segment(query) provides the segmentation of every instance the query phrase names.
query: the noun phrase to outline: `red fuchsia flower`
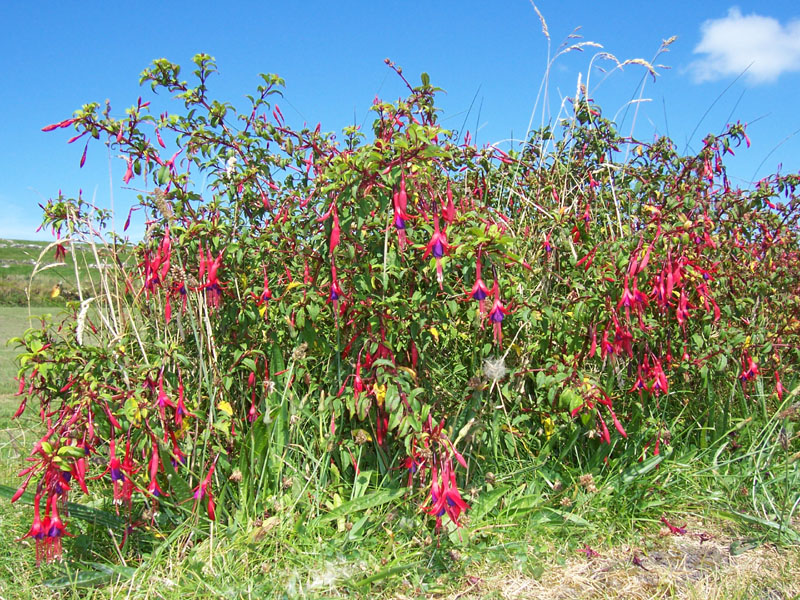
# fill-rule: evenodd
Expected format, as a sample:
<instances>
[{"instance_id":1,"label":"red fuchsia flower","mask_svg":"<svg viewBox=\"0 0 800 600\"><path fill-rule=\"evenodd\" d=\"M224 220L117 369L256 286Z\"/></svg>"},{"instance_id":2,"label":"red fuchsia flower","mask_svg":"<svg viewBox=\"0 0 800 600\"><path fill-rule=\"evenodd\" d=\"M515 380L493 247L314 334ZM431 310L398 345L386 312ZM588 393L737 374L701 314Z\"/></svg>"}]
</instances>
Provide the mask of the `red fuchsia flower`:
<instances>
[{"instance_id":1,"label":"red fuchsia flower","mask_svg":"<svg viewBox=\"0 0 800 600\"><path fill-rule=\"evenodd\" d=\"M689 362L691 358L686 345L684 345L682 354L681 359L681 361L685 363Z\"/></svg>"},{"instance_id":2,"label":"red fuchsia flower","mask_svg":"<svg viewBox=\"0 0 800 600\"><path fill-rule=\"evenodd\" d=\"M739 377L743 384L757 376L760 372L757 364L746 350L742 356L741 362L742 366L742 371Z\"/></svg>"},{"instance_id":3,"label":"red fuchsia flower","mask_svg":"<svg viewBox=\"0 0 800 600\"><path fill-rule=\"evenodd\" d=\"M210 467L206 476L200 484L194 489L194 493L193 495L195 508L200 501L206 496L208 496L207 507L208 516L211 521L215 520L215 505L211 489L211 484L216 462L216 457Z\"/></svg>"},{"instance_id":4,"label":"red fuchsia flower","mask_svg":"<svg viewBox=\"0 0 800 600\"><path fill-rule=\"evenodd\" d=\"M88 496L89 492L86 483L87 462L85 457L83 457L78 459L74 462L68 475L76 479L82 491ZM83 443L83 448L86 454L88 455L90 451L88 445Z\"/></svg>"},{"instance_id":5,"label":"red fuchsia flower","mask_svg":"<svg viewBox=\"0 0 800 600\"><path fill-rule=\"evenodd\" d=\"M617 305L617 311L624 306L626 314L630 319L630 311L632 310L637 313L641 313L641 311L649 305L649 301L646 295L638 289L638 283L635 274L633 277L633 284L631 288L629 281L631 275L629 273L624 276L624 285L622 295ZM635 271L636 262L635 259L631 264Z\"/></svg>"},{"instance_id":6,"label":"red fuchsia flower","mask_svg":"<svg viewBox=\"0 0 800 600\"><path fill-rule=\"evenodd\" d=\"M546 254L546 257L550 258L549 257L552 252L553 249L550 241L552 233L553 232L548 232L542 244Z\"/></svg>"},{"instance_id":7,"label":"red fuchsia flower","mask_svg":"<svg viewBox=\"0 0 800 600\"><path fill-rule=\"evenodd\" d=\"M338 215L335 205L333 206L332 221L332 225L329 246L329 250L332 255L335 248L339 245L341 236Z\"/></svg>"},{"instance_id":8,"label":"red fuchsia flower","mask_svg":"<svg viewBox=\"0 0 800 600\"><path fill-rule=\"evenodd\" d=\"M130 511L132 506L132 494L137 489L133 482L132 476L138 472L139 470L134 461L131 451L131 446L130 437L127 438L125 452L121 465L121 472L128 474L123 479L119 498L115 498L115 503L120 504L125 503Z\"/></svg>"},{"instance_id":9,"label":"red fuchsia flower","mask_svg":"<svg viewBox=\"0 0 800 600\"><path fill-rule=\"evenodd\" d=\"M685 289L682 288L680 294L678 304L676 308L676 320L684 331L685 329L687 320L690 318L689 308L694 308L689 304Z\"/></svg>"},{"instance_id":10,"label":"red fuchsia flower","mask_svg":"<svg viewBox=\"0 0 800 600\"><path fill-rule=\"evenodd\" d=\"M67 252L66 244L62 243L56 243L54 250L54 260L57 262L65 260Z\"/></svg>"},{"instance_id":11,"label":"red fuchsia flower","mask_svg":"<svg viewBox=\"0 0 800 600\"><path fill-rule=\"evenodd\" d=\"M453 223L455 219L456 211L453 201L453 195L451 185L451 183L448 179L446 189L446 194L447 200L442 210L442 215L444 220L447 225L449 225Z\"/></svg>"},{"instance_id":12,"label":"red fuchsia flower","mask_svg":"<svg viewBox=\"0 0 800 600\"><path fill-rule=\"evenodd\" d=\"M485 299L489 296L490 291L481 278L481 270L480 249L476 260L476 280L469 294L471 298L479 302L479 313L484 316L485 313Z\"/></svg>"},{"instance_id":13,"label":"red fuchsia flower","mask_svg":"<svg viewBox=\"0 0 800 600\"><path fill-rule=\"evenodd\" d=\"M434 232L431 239L426 247L426 251L423 255L423 260L432 254L436 262L437 281L441 289L443 289L443 274L441 260L444 255L449 252L451 247L448 243L446 237L446 233L440 229L438 215L434 214L433 218L434 224Z\"/></svg>"},{"instance_id":14,"label":"red fuchsia flower","mask_svg":"<svg viewBox=\"0 0 800 600\"><path fill-rule=\"evenodd\" d=\"M332 224L329 242L329 254L332 255L334 250L340 243L340 234L341 236L337 207L335 201L330 203L331 204L327 212L323 216L318 219L318 222L322 222L332 217Z\"/></svg>"},{"instance_id":15,"label":"red fuchsia flower","mask_svg":"<svg viewBox=\"0 0 800 600\"><path fill-rule=\"evenodd\" d=\"M775 390L779 401L783 399L784 389L778 372L777 371L773 374L776 382L775 385Z\"/></svg>"},{"instance_id":16,"label":"red fuchsia flower","mask_svg":"<svg viewBox=\"0 0 800 600\"><path fill-rule=\"evenodd\" d=\"M431 493L430 504L424 509L426 513L436 517L436 530L441 529L442 524L441 517L446 514L457 527L461 527L460 514L470 508L462 498L458 488L452 466L452 458L441 459L441 479L435 462L431 470Z\"/></svg>"},{"instance_id":17,"label":"red fuchsia flower","mask_svg":"<svg viewBox=\"0 0 800 600\"><path fill-rule=\"evenodd\" d=\"M167 298L168 304L170 300L170 296L178 294L181 300L181 313L184 314L186 310L187 302L187 292L186 285L184 281L173 281L172 289L170 294Z\"/></svg>"},{"instance_id":18,"label":"red fuchsia flower","mask_svg":"<svg viewBox=\"0 0 800 600\"><path fill-rule=\"evenodd\" d=\"M393 224L397 232L399 249L402 253L407 244L406 227L406 221L410 218L407 212L407 196L404 173L401 177L400 186L393 191L393 205L394 215Z\"/></svg>"},{"instance_id":19,"label":"red fuchsia flower","mask_svg":"<svg viewBox=\"0 0 800 600\"><path fill-rule=\"evenodd\" d=\"M593 549L586 543L583 548L578 549L577 552L582 553L589 559L601 556L598 552Z\"/></svg>"},{"instance_id":20,"label":"red fuchsia flower","mask_svg":"<svg viewBox=\"0 0 800 600\"><path fill-rule=\"evenodd\" d=\"M120 461L116 456L115 447L115 441L113 437L109 443L109 462L104 472L93 478L98 479L110 473L113 489L113 503L117 505L121 504L123 495L122 491L123 482L125 479Z\"/></svg>"},{"instance_id":21,"label":"red fuchsia flower","mask_svg":"<svg viewBox=\"0 0 800 600\"><path fill-rule=\"evenodd\" d=\"M259 307L265 306L269 300L271 300L273 297L272 293L269 287L266 265L263 265L263 287L262 292L258 295L252 292L251 293L252 297L256 300L255 304Z\"/></svg>"},{"instance_id":22,"label":"red fuchsia flower","mask_svg":"<svg viewBox=\"0 0 800 600\"><path fill-rule=\"evenodd\" d=\"M64 535L72 537L66 530L66 528L58 513L58 495L52 495L46 502L45 518L42 524L45 532L44 549L44 554L48 563L62 558L62 539Z\"/></svg>"},{"instance_id":23,"label":"red fuchsia flower","mask_svg":"<svg viewBox=\"0 0 800 600\"><path fill-rule=\"evenodd\" d=\"M676 526L670 523L665 516L662 516L660 520L666 527L672 535L685 535L687 531L686 525L682 526Z\"/></svg>"},{"instance_id":24,"label":"red fuchsia flower","mask_svg":"<svg viewBox=\"0 0 800 600\"><path fill-rule=\"evenodd\" d=\"M707 312L713 309L714 320L715 324L720 319L721 313L718 305L712 297L708 288L707 281L704 273L704 281L696 285L696 290L702 301L704 307Z\"/></svg>"},{"instance_id":25,"label":"red fuchsia flower","mask_svg":"<svg viewBox=\"0 0 800 600\"><path fill-rule=\"evenodd\" d=\"M210 249L206 258L204 251L201 244L200 249L199 280L202 282L198 289L205 291L207 304L212 308L218 308L220 304L220 299L224 288L220 282L218 273L221 266L224 250L214 259Z\"/></svg>"},{"instance_id":26,"label":"red fuchsia flower","mask_svg":"<svg viewBox=\"0 0 800 600\"><path fill-rule=\"evenodd\" d=\"M172 452L171 463L174 468L176 468L180 465L186 465L186 455L180 448L175 432L171 430L169 432L165 432L164 439L165 444L170 440L172 444Z\"/></svg>"},{"instance_id":27,"label":"red fuchsia flower","mask_svg":"<svg viewBox=\"0 0 800 600\"><path fill-rule=\"evenodd\" d=\"M160 243L154 252L148 251L144 258L142 265L144 270L144 288L146 296L154 292L159 285L163 282L170 268L171 254L171 241L169 229L167 228ZM169 321L169 317L165 320Z\"/></svg>"},{"instance_id":28,"label":"red fuchsia flower","mask_svg":"<svg viewBox=\"0 0 800 600\"><path fill-rule=\"evenodd\" d=\"M331 267L331 285L329 295L329 300L333 305L335 318L338 326L339 304L340 299L344 296L344 294L341 288L338 280L336 267L334 262L332 260Z\"/></svg>"},{"instance_id":29,"label":"red fuchsia flower","mask_svg":"<svg viewBox=\"0 0 800 600\"><path fill-rule=\"evenodd\" d=\"M613 404L611 399L599 388L595 384L585 383L584 402L572 410L570 414L573 418L582 410L585 408L595 411L595 415L601 429L601 440L609 445L611 442L609 430L600 412L598 405L604 406L611 417L614 425L616 429L623 437L627 438L627 433L613 410Z\"/></svg>"},{"instance_id":30,"label":"red fuchsia flower","mask_svg":"<svg viewBox=\"0 0 800 600\"><path fill-rule=\"evenodd\" d=\"M139 470L135 465L131 452L130 439L127 440L126 445L125 455L121 463L116 456L115 447L115 441L112 437L109 444L109 463L104 472L91 479L99 479L103 477L107 474L110 474L113 488L113 502L117 507L125 502L130 509L132 498L132 493L136 488L132 480L132 476Z\"/></svg>"},{"instance_id":31,"label":"red fuchsia flower","mask_svg":"<svg viewBox=\"0 0 800 600\"><path fill-rule=\"evenodd\" d=\"M34 515L31 527L27 533L16 540L18 542L30 537L35 540L36 550L36 562L38 567L44 555L46 533L43 522L40 517L40 512L41 494L36 494L34 498Z\"/></svg>"},{"instance_id":32,"label":"red fuchsia flower","mask_svg":"<svg viewBox=\"0 0 800 600\"><path fill-rule=\"evenodd\" d=\"M165 413L166 407L175 408L177 407L170 399L164 390L163 367L159 374L157 403L159 412L162 422L166 422L166 415Z\"/></svg>"},{"instance_id":33,"label":"red fuchsia flower","mask_svg":"<svg viewBox=\"0 0 800 600\"><path fill-rule=\"evenodd\" d=\"M250 408L248 412L247 419L249 423L254 423L257 419L259 415L255 395L255 390L256 378L255 371L251 371L248 377L248 385L251 390L251 404ZM255 368L257 368L257 361L255 364Z\"/></svg>"},{"instance_id":34,"label":"red fuchsia flower","mask_svg":"<svg viewBox=\"0 0 800 600\"><path fill-rule=\"evenodd\" d=\"M654 365L648 369L648 374L652 379L649 389L654 395L667 394L669 390L669 386L667 378L663 370L660 359L654 359Z\"/></svg>"},{"instance_id":35,"label":"red fuchsia flower","mask_svg":"<svg viewBox=\"0 0 800 600\"><path fill-rule=\"evenodd\" d=\"M178 387L178 401L175 407L175 422L179 429L182 425L184 417L193 417L197 416L187 410L185 403L185 391L180 371L178 371L179 386Z\"/></svg>"},{"instance_id":36,"label":"red fuchsia flower","mask_svg":"<svg viewBox=\"0 0 800 600\"><path fill-rule=\"evenodd\" d=\"M660 456L661 431L660 428L655 437L655 441L653 449L653 456ZM646 458L648 449L650 448L651 442L647 442L643 448L642 455L639 457L638 462L642 462Z\"/></svg>"},{"instance_id":37,"label":"red fuchsia flower","mask_svg":"<svg viewBox=\"0 0 800 600\"><path fill-rule=\"evenodd\" d=\"M78 120L74 118L70 118L54 124L48 125L42 128L42 132L48 132L54 130L58 128L65 128L71 125Z\"/></svg>"},{"instance_id":38,"label":"red fuchsia flower","mask_svg":"<svg viewBox=\"0 0 800 600\"><path fill-rule=\"evenodd\" d=\"M131 157L123 157L127 164L126 172L123 177L123 183L128 184L133 177L134 173L133 172L133 161Z\"/></svg>"},{"instance_id":39,"label":"red fuchsia flower","mask_svg":"<svg viewBox=\"0 0 800 600\"><path fill-rule=\"evenodd\" d=\"M169 495L164 493L157 481L158 472L163 469L160 458L158 444L154 436L152 438L152 447L151 456L149 462L149 473L150 481L147 490L150 494L157 497Z\"/></svg>"},{"instance_id":40,"label":"red fuchsia flower","mask_svg":"<svg viewBox=\"0 0 800 600\"><path fill-rule=\"evenodd\" d=\"M360 394L366 389L366 387L361 376L361 370L362 366L361 361L361 352L359 352L356 364L354 377L353 382L353 387L354 399L357 406Z\"/></svg>"},{"instance_id":41,"label":"red fuchsia flower","mask_svg":"<svg viewBox=\"0 0 800 600\"><path fill-rule=\"evenodd\" d=\"M488 319L492 324L494 332L494 338L499 348L502 347L502 322L506 313L508 313L508 309L501 303L498 282L496 276L491 291L494 297L493 305L488 314Z\"/></svg>"},{"instance_id":42,"label":"red fuchsia flower","mask_svg":"<svg viewBox=\"0 0 800 600\"><path fill-rule=\"evenodd\" d=\"M383 446L385 438L388 432L388 415L382 405L376 405L376 441L379 446Z\"/></svg>"},{"instance_id":43,"label":"red fuchsia flower","mask_svg":"<svg viewBox=\"0 0 800 600\"><path fill-rule=\"evenodd\" d=\"M612 320L606 326L601 341L601 356L604 360L609 354L612 358L624 352L632 359L633 355L632 349L633 336L629 329L622 325L614 312L612 310ZM613 338L611 338L611 328L613 324Z\"/></svg>"},{"instance_id":44,"label":"red fuchsia flower","mask_svg":"<svg viewBox=\"0 0 800 600\"><path fill-rule=\"evenodd\" d=\"M644 381L642 371L642 365L640 364L637 370L637 378L634 383L628 392L634 392L651 391L647 385Z\"/></svg>"}]
</instances>

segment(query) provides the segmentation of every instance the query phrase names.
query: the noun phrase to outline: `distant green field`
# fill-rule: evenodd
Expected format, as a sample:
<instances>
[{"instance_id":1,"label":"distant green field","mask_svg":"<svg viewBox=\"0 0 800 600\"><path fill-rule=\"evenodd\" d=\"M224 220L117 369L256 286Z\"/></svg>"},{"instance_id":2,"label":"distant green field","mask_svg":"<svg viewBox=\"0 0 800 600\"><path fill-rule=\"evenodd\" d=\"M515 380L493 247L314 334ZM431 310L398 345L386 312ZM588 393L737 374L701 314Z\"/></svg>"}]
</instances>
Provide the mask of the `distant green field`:
<instances>
[{"instance_id":1,"label":"distant green field","mask_svg":"<svg viewBox=\"0 0 800 600\"><path fill-rule=\"evenodd\" d=\"M28 288L31 305L63 306L66 301L77 298L75 267L76 260L81 281L86 282L90 276L98 272L95 258L91 250L83 245L69 246L65 258L59 261L55 260L55 248L47 249L49 242L0 239L0 306L28 306ZM53 299L52 294L55 286L59 286L59 294ZM38 271L31 282L31 276L35 267Z\"/></svg>"}]
</instances>

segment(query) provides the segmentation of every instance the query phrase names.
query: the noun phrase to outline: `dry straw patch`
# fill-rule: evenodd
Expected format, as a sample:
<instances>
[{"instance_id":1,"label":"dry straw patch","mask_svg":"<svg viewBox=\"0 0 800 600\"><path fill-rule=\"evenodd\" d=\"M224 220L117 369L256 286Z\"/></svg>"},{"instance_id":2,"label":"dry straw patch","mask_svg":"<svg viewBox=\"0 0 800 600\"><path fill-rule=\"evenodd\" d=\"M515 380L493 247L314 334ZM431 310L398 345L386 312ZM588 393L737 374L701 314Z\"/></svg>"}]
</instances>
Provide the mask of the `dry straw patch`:
<instances>
[{"instance_id":1,"label":"dry straw patch","mask_svg":"<svg viewBox=\"0 0 800 600\"><path fill-rule=\"evenodd\" d=\"M499 576L486 573L480 578L472 578L459 598L481 598L489 596L507 599L535 598L545 600L601 599L620 598L643 600L667 598L728 600L757 598L773 600L796 598L800 593L800 552L796 549L779 549L772 545L763 545L735 556L730 551L731 538L717 536L707 539L687 534L666 537L647 552L635 547L624 546L602 552L600 556L588 559L582 554L568 560L564 566L549 566L538 580L516 572L506 572ZM633 556L640 558L641 566L633 564Z\"/></svg>"}]
</instances>

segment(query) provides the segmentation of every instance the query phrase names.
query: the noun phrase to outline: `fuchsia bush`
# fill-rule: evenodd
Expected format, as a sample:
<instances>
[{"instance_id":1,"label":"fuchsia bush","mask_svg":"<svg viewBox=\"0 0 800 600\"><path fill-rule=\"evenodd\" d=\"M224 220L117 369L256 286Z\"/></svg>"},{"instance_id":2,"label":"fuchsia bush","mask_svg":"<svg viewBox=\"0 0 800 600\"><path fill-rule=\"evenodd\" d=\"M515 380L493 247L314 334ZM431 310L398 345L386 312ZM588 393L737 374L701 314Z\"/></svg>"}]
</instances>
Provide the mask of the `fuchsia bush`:
<instances>
[{"instance_id":1,"label":"fuchsia bush","mask_svg":"<svg viewBox=\"0 0 800 600\"><path fill-rule=\"evenodd\" d=\"M776 401L782 398L780 374L798 363L798 176L773 176L747 192L729 186L722 157L749 142L738 123L719 137L709 136L698 156L680 157L666 138L647 144L621 138L588 97L573 98L574 117L558 132L537 131L520 151L473 147L440 126L428 77L416 88L407 83L410 96L393 104L375 100L371 135L347 127L341 141L317 127L294 129L286 123L278 104L282 79L266 74L247 112L209 98L208 78L216 68L208 56L198 55L193 85L180 81L180 67L158 59L141 80L181 101L177 111L155 115L141 98L121 119L94 103L46 130L72 128L76 137L110 143L125 184L143 189L139 206L147 216L147 235L136 245L110 239L98 248L98 259L110 265L63 317L26 333L19 374L20 410L38 411L46 431L32 450L17 498L28 488L35 489L34 537L40 560L60 556L65 501L70 491L107 494L134 525L144 523L142 508L161 502L202 512L210 519L258 506L265 495L281 493L290 441L351 478L367 465L386 474L400 467L408 484L425 490L419 506L441 526L444 515L457 525L467 507L457 484L486 446L503 447L490 430L468 436L470 427L496 419L498 402L509 425L526 418L534 448L565 441L537 434L536 422L555 418L558 432L583 428L590 433L585 452L601 444L659 448L664 422L689 402L693 416L716 426L721 415L694 391L736 383L747 395L758 382L775 382ZM85 201L60 196L45 207L45 224L68 242L97 241L96 220ZM497 381L481 377L486 358L501 366ZM624 145L633 148L633 161L618 162ZM79 163L92 156L86 143Z\"/></svg>"}]
</instances>

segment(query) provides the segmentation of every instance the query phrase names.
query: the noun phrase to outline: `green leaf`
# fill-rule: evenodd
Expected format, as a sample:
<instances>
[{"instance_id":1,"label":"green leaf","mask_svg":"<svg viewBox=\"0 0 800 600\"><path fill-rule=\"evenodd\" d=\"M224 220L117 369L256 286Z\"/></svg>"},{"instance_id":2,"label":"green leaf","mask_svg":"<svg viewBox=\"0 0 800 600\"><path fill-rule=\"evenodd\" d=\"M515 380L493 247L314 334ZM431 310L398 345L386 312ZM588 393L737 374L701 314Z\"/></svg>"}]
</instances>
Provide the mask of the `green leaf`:
<instances>
[{"instance_id":1,"label":"green leaf","mask_svg":"<svg viewBox=\"0 0 800 600\"><path fill-rule=\"evenodd\" d=\"M358 512L397 500L402 497L408 492L407 488L398 488L396 489L386 489L354 499L345 503L319 518L320 523L327 522L350 514Z\"/></svg>"},{"instance_id":2,"label":"green leaf","mask_svg":"<svg viewBox=\"0 0 800 600\"><path fill-rule=\"evenodd\" d=\"M491 491L481 494L477 502L473 504L472 510L469 512L471 522L478 522L481 518L489 513L498 503L505 494L511 489L511 485L500 485Z\"/></svg>"},{"instance_id":3,"label":"green leaf","mask_svg":"<svg viewBox=\"0 0 800 600\"><path fill-rule=\"evenodd\" d=\"M157 173L157 179L158 185L164 186L169 180L169 169L166 164L161 166Z\"/></svg>"},{"instance_id":4,"label":"green leaf","mask_svg":"<svg viewBox=\"0 0 800 600\"><path fill-rule=\"evenodd\" d=\"M654 469L666 458L670 457L673 451L672 447L668 447L665 451L657 456L653 456L641 462L630 466L623 472L621 477L624 484L629 484L638 478L648 473Z\"/></svg>"},{"instance_id":5,"label":"green leaf","mask_svg":"<svg viewBox=\"0 0 800 600\"><path fill-rule=\"evenodd\" d=\"M360 580L351 582L351 584L356 587L363 587L390 577L394 575L404 573L417 566L423 564L423 560L415 562L389 567Z\"/></svg>"}]
</instances>

